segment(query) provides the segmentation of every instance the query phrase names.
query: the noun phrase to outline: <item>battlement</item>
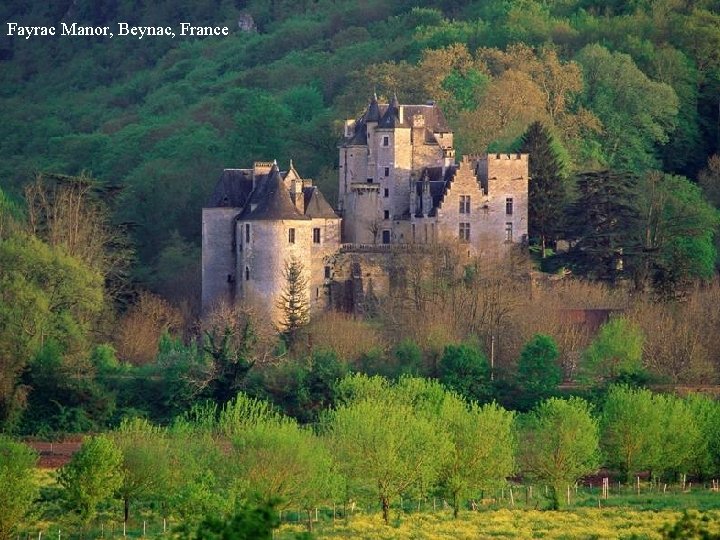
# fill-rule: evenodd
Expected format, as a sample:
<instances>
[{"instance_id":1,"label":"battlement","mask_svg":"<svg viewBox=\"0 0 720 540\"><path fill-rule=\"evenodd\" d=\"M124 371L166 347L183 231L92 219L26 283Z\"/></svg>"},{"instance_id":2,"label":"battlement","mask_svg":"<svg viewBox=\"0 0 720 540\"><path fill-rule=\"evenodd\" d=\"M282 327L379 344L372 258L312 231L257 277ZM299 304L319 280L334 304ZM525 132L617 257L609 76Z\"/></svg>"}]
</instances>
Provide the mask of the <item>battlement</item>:
<instances>
[{"instance_id":1,"label":"battlement","mask_svg":"<svg viewBox=\"0 0 720 540\"><path fill-rule=\"evenodd\" d=\"M468 162L505 161L528 161L528 154L516 153L489 153L487 154L468 154L462 156L462 162Z\"/></svg>"},{"instance_id":2,"label":"battlement","mask_svg":"<svg viewBox=\"0 0 720 540\"><path fill-rule=\"evenodd\" d=\"M350 184L350 189L356 191L375 191L379 192L380 188L380 184L363 182L354 182Z\"/></svg>"},{"instance_id":3,"label":"battlement","mask_svg":"<svg viewBox=\"0 0 720 540\"><path fill-rule=\"evenodd\" d=\"M528 161L528 154L515 153L511 154L501 153L494 153L490 154L485 154L484 159L491 161Z\"/></svg>"},{"instance_id":4,"label":"battlement","mask_svg":"<svg viewBox=\"0 0 720 540\"><path fill-rule=\"evenodd\" d=\"M255 175L268 174L272 168L275 162L257 161L253 163L253 174Z\"/></svg>"}]
</instances>

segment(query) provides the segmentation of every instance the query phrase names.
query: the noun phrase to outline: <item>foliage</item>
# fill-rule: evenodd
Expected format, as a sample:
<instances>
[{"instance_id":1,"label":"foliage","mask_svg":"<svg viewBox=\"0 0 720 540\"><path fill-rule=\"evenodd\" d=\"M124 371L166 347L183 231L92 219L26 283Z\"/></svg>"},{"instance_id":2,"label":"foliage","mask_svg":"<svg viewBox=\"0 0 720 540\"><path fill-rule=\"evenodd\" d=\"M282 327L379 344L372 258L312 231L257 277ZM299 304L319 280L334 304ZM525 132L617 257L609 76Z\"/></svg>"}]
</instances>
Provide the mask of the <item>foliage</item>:
<instances>
[{"instance_id":1,"label":"foliage","mask_svg":"<svg viewBox=\"0 0 720 540\"><path fill-rule=\"evenodd\" d=\"M533 405L540 400L550 396L562 381L562 372L558 362L559 351L557 345L552 337L542 334L537 334L522 348L517 368L517 381L524 400L528 404Z\"/></svg>"},{"instance_id":2,"label":"foliage","mask_svg":"<svg viewBox=\"0 0 720 540\"><path fill-rule=\"evenodd\" d=\"M0 539L9 540L14 537L15 530L22 522L33 505L38 493L38 486L33 471L37 463L38 457L37 453L24 444L16 442L5 436L0 435L0 485L4 486L0 492Z\"/></svg>"},{"instance_id":3,"label":"foliage","mask_svg":"<svg viewBox=\"0 0 720 540\"><path fill-rule=\"evenodd\" d=\"M436 480L451 446L444 435L437 419L421 413L429 403L421 396L431 388L422 385L413 392L413 380L408 380L404 389L400 387L378 399L372 399L362 395L330 412L326 420L327 437L341 469L346 476L349 484L357 489L375 491L382 507L384 521L388 523L391 500L405 493L421 492Z\"/></svg>"},{"instance_id":4,"label":"foliage","mask_svg":"<svg viewBox=\"0 0 720 540\"><path fill-rule=\"evenodd\" d=\"M468 399L483 402L488 399L490 392L490 369L486 357L476 346L469 344L447 345L439 362L439 380L448 387Z\"/></svg>"},{"instance_id":5,"label":"foliage","mask_svg":"<svg viewBox=\"0 0 720 540\"><path fill-rule=\"evenodd\" d=\"M545 259L547 242L553 240L561 229L564 208L567 196L567 190L565 182L565 165L562 161L561 152L558 148L558 144L544 125L536 121L530 125L523 136L520 151L529 154L529 175L531 179L529 183L528 204L528 233L531 239L538 238L541 248L541 256Z\"/></svg>"},{"instance_id":6,"label":"foliage","mask_svg":"<svg viewBox=\"0 0 720 540\"><path fill-rule=\"evenodd\" d=\"M83 444L80 450L74 455L69 463L61 468L58 473L58 483L62 489L62 497L68 509L78 520L83 526L87 526L97 514L98 506L111 498L121 486L123 481L123 474L121 468L123 457L121 452L109 437L101 435L88 438Z\"/></svg>"},{"instance_id":7,"label":"foliage","mask_svg":"<svg viewBox=\"0 0 720 540\"><path fill-rule=\"evenodd\" d=\"M453 446L449 457L440 474L439 483L451 501L455 518L457 518L462 500L478 488L482 489L504 485L515 469L514 456L515 447L514 426L514 414L501 408L496 404L487 404L481 407L475 403L467 404L455 395L449 395L444 400L439 413L443 426Z\"/></svg>"},{"instance_id":8,"label":"foliage","mask_svg":"<svg viewBox=\"0 0 720 540\"><path fill-rule=\"evenodd\" d=\"M19 385L19 377L31 357L38 352L44 341L55 340L63 356L71 363L79 360L87 352L89 333L95 318L103 307L102 283L99 275L59 248L52 248L33 237L19 235L0 241L0 355L3 359L0 389L0 423L12 423L17 420L28 388Z\"/></svg>"},{"instance_id":9,"label":"foliage","mask_svg":"<svg viewBox=\"0 0 720 540\"><path fill-rule=\"evenodd\" d=\"M170 463L168 459L168 441L165 432L142 419L125 420L112 435L112 439L122 454L122 483L117 491L124 502L124 522L128 521L130 514L130 505L140 500L152 498L156 500L164 498L169 485L170 471Z\"/></svg>"},{"instance_id":10,"label":"foliage","mask_svg":"<svg viewBox=\"0 0 720 540\"><path fill-rule=\"evenodd\" d=\"M662 528L663 538L668 539L675 539L696 538L712 540L720 537L720 535L712 531L710 525L711 521L709 517L695 510L686 510L681 517L673 524L667 524Z\"/></svg>"},{"instance_id":11,"label":"foliage","mask_svg":"<svg viewBox=\"0 0 720 540\"><path fill-rule=\"evenodd\" d=\"M198 526L196 531L186 537L191 540L226 540L231 538L235 540L270 540L274 537L273 532L279 525L279 521L275 502L271 501L252 503L250 502L243 504L228 520L210 516L205 518Z\"/></svg>"},{"instance_id":12,"label":"foliage","mask_svg":"<svg viewBox=\"0 0 720 540\"><path fill-rule=\"evenodd\" d=\"M650 278L657 290L666 297L678 295L697 279L708 279L713 276L717 254L714 241L720 221L720 214L704 199L698 186L683 177L651 172L644 177L642 184L641 213L643 217L644 241L643 249L645 266L636 278L636 283Z\"/></svg>"},{"instance_id":13,"label":"foliage","mask_svg":"<svg viewBox=\"0 0 720 540\"><path fill-rule=\"evenodd\" d=\"M642 331L633 323L624 317L615 317L602 326L596 337L583 354L582 367L586 377L590 380L608 382L624 379L629 380L636 379L643 373L643 365L642 361L644 338Z\"/></svg>"},{"instance_id":14,"label":"foliage","mask_svg":"<svg viewBox=\"0 0 720 540\"><path fill-rule=\"evenodd\" d=\"M551 494L550 503L551 509L559 508L565 488L574 483L582 476L595 472L600 464L598 421L591 415L590 404L579 398L571 398L567 400L556 398L549 398L520 420L519 463L521 468L528 476L549 483Z\"/></svg>"},{"instance_id":15,"label":"foliage","mask_svg":"<svg viewBox=\"0 0 720 540\"><path fill-rule=\"evenodd\" d=\"M655 146L666 143L675 127L675 120L678 110L678 97L669 85L652 81L637 67L630 55L610 51L598 44L591 44L583 48L577 55L577 61L582 65L585 83L583 98L584 104L597 115L603 125L602 144L607 150L608 165L616 169L640 172L659 165Z\"/></svg>"},{"instance_id":16,"label":"foliage","mask_svg":"<svg viewBox=\"0 0 720 540\"><path fill-rule=\"evenodd\" d=\"M342 483L331 455L320 439L310 431L298 426L294 420L276 417L259 421L249 426L247 430L234 437L235 459L234 468L243 485L245 495L255 495L262 500L279 500L281 505L297 504L306 512L308 529L312 531L313 510L319 505L333 500L342 490Z\"/></svg>"},{"instance_id":17,"label":"foliage","mask_svg":"<svg viewBox=\"0 0 720 540\"><path fill-rule=\"evenodd\" d=\"M303 263L295 258L285 262L283 273L285 284L283 291L278 301L278 307L283 312L282 330L289 343L293 344L297 338L299 331L309 322L309 301L307 297L307 287L308 279L305 274L305 269Z\"/></svg>"},{"instance_id":18,"label":"foliage","mask_svg":"<svg viewBox=\"0 0 720 540\"><path fill-rule=\"evenodd\" d=\"M662 410L657 405L656 397L649 391L642 389L634 389L624 386L612 386L608 393L601 414L602 445L608 464L619 469L630 480L634 474L650 467L660 460L660 445L662 424L661 420Z\"/></svg>"},{"instance_id":19,"label":"foliage","mask_svg":"<svg viewBox=\"0 0 720 540\"><path fill-rule=\"evenodd\" d=\"M570 239L574 241L573 248L568 254L570 261L580 273L613 283L623 276L630 275L638 253L639 241L637 234L638 214L637 191L637 178L631 174L606 170L604 171L582 173L577 178L577 198L570 208L567 233Z\"/></svg>"}]
</instances>

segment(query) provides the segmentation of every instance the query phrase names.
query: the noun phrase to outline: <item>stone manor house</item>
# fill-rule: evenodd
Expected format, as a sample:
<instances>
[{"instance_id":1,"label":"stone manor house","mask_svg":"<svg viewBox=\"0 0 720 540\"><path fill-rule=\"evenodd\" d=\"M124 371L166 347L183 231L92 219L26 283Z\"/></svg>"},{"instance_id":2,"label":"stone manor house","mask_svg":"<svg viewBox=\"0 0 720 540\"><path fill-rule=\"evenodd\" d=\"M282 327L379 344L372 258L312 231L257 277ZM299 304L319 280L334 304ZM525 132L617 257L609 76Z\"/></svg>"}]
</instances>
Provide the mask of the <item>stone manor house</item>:
<instances>
[{"instance_id":1,"label":"stone manor house","mask_svg":"<svg viewBox=\"0 0 720 540\"><path fill-rule=\"evenodd\" d=\"M294 258L302 263L308 285L307 294L312 311L333 306L352 310L367 291L381 292L388 287L388 270L382 261L398 250L423 256L423 246L451 242L466 256L493 257L527 240L528 184L528 156L524 154L491 154L480 156L465 156L457 163L452 135L442 112L433 102L422 105L401 105L395 96L388 104L380 104L375 96L359 119L346 121L344 137L339 146L339 176L338 207L334 210L311 180L302 178L291 162L284 172L276 162L256 162L251 169L224 169L202 217L202 305L205 312L218 302L250 301L265 307L276 322L282 314L277 302L288 282L284 275L285 263Z\"/></svg>"}]
</instances>

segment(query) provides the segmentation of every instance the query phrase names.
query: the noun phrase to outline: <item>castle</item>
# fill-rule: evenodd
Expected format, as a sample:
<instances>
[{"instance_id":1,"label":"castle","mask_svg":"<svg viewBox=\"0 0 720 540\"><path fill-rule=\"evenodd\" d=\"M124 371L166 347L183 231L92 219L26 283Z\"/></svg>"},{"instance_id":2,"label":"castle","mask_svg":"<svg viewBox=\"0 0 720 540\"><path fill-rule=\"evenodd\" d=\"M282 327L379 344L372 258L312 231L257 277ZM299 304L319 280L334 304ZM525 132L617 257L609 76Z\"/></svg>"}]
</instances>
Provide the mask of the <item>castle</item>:
<instances>
[{"instance_id":1,"label":"castle","mask_svg":"<svg viewBox=\"0 0 720 540\"><path fill-rule=\"evenodd\" d=\"M363 278L362 266L378 266L376 254L440 243L454 244L468 257L487 257L501 255L511 246L527 241L528 181L528 156L524 154L490 154L482 156L465 156L456 164L453 137L441 109L432 102L422 105L401 105L395 96L388 104L380 104L375 96L359 119L345 121L344 137L339 146L338 208L336 213L312 181L301 177L291 162L286 172L274 162L256 162L252 169L225 169L202 216L202 305L205 312L218 302L244 300L264 304L276 322L282 315L277 301L287 285L284 269L290 259L302 262L311 312L328 307L332 287Z\"/></svg>"}]
</instances>

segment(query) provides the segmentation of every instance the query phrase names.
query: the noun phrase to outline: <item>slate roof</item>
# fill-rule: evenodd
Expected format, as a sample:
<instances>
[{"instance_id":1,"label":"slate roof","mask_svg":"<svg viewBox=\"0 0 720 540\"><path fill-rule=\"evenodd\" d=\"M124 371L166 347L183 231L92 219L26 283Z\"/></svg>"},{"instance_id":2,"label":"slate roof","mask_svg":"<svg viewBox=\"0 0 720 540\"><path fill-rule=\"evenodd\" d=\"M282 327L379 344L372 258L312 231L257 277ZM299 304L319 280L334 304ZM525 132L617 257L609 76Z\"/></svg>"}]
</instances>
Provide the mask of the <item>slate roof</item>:
<instances>
[{"instance_id":1,"label":"slate roof","mask_svg":"<svg viewBox=\"0 0 720 540\"><path fill-rule=\"evenodd\" d=\"M238 218L242 220L306 220L311 218L300 213L291 200L289 192L283 181L282 175L275 164L264 181L256 179L256 188L253 192L249 203L240 214Z\"/></svg>"},{"instance_id":2,"label":"slate roof","mask_svg":"<svg viewBox=\"0 0 720 540\"><path fill-rule=\"evenodd\" d=\"M436 215L437 209L443 198L449 184L452 180L458 167L455 165L447 167L443 175L442 167L430 167L423 169L420 177L421 181L416 182L416 192L419 198L418 206L416 209L416 216L421 217L425 211L430 217ZM428 209L422 208L422 192L423 184L422 179L426 179L429 183L430 193L432 201L432 208Z\"/></svg>"},{"instance_id":3,"label":"slate roof","mask_svg":"<svg viewBox=\"0 0 720 540\"><path fill-rule=\"evenodd\" d=\"M379 122L381 118L380 108L378 103L376 94L374 94L367 111L365 115L366 122Z\"/></svg>"},{"instance_id":4,"label":"slate roof","mask_svg":"<svg viewBox=\"0 0 720 540\"><path fill-rule=\"evenodd\" d=\"M378 127L383 128L389 128L400 127L399 112L399 103L396 95L394 95L378 124Z\"/></svg>"},{"instance_id":5,"label":"slate roof","mask_svg":"<svg viewBox=\"0 0 720 540\"><path fill-rule=\"evenodd\" d=\"M253 188L252 174L252 170L244 169L225 169L217 183L208 203L206 207L217 207L240 208L244 207Z\"/></svg>"},{"instance_id":6,"label":"slate roof","mask_svg":"<svg viewBox=\"0 0 720 540\"><path fill-rule=\"evenodd\" d=\"M434 133L447 133L451 131L442 110L433 103L421 105L403 105L403 121L400 123L399 112L400 105L395 95L389 104L379 104L374 96L365 112L356 120L355 127L352 135L344 140L343 146L362 146L367 145L367 122L377 122L379 128L394 128L398 127L411 128L413 116L422 115L425 119L425 141L431 143L436 142Z\"/></svg>"},{"instance_id":7,"label":"slate roof","mask_svg":"<svg viewBox=\"0 0 720 540\"><path fill-rule=\"evenodd\" d=\"M299 212L292 199L288 187L284 181L287 176L292 174L299 179L300 177L291 164L290 170L282 173L275 164L268 174L259 174L255 176L255 190L253 186L252 169L224 169L206 208L223 207L240 209L237 219L260 220L306 220L314 218L340 219L316 186L307 186L302 189L305 210L304 214Z\"/></svg>"},{"instance_id":8,"label":"slate roof","mask_svg":"<svg viewBox=\"0 0 720 540\"><path fill-rule=\"evenodd\" d=\"M339 218L330 205L316 186L311 186L309 187L303 188L303 192L305 205L305 215L311 218L316 218L335 219Z\"/></svg>"}]
</instances>

